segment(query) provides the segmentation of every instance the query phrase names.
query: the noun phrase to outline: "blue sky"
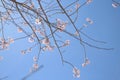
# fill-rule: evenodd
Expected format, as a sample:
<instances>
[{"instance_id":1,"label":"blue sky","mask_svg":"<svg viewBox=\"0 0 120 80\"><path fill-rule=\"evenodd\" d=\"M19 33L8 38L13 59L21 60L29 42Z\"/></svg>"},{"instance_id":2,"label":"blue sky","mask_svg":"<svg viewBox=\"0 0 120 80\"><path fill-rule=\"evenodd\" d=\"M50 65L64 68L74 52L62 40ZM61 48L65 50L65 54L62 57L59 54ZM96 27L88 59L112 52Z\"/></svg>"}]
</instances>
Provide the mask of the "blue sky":
<instances>
[{"instance_id":1,"label":"blue sky","mask_svg":"<svg viewBox=\"0 0 120 80\"><path fill-rule=\"evenodd\" d=\"M72 67L67 64L62 65L60 57L57 50L52 51L50 52L46 51L45 53L42 53L40 59L39 64L44 66L44 67L34 74L30 76L27 80L120 80L120 46L119 48L120 42L120 35L119 37L120 31L120 7L116 8L113 8L111 4L112 4L112 0L94 0L92 3L81 8L80 11L78 19L77 26L82 26L83 23L85 23L85 19L88 17L92 19L94 22L94 24L90 25L86 28L83 29L83 33L84 32L91 37L95 39L107 42L106 44L102 44L94 42L85 38L85 40L97 46L99 46L109 48L114 48L114 50L110 50L106 51L107 50L101 50L86 46L87 57L89 58L90 62L90 64L85 67L80 66L83 62L83 50L78 41L72 38L67 36L66 38L70 38L71 42L70 46L66 47L65 48L66 52L63 55L66 60L71 62L72 63L78 68L80 69L80 78L74 78L73 75L72 71ZM3 56L4 58L0 63L0 78L5 76L9 76L4 80L19 80L29 72L29 70L33 63L33 56L38 54L37 53L38 47L35 48L33 52L30 53L25 55L21 55L20 52L21 49L27 48L29 45L26 40L22 40L18 41L10 46L9 50L0 52L0 56ZM8 29L9 31L5 34L11 34L11 35L16 32L12 31L15 29ZM74 0L69 0L72 1Z\"/></svg>"}]
</instances>

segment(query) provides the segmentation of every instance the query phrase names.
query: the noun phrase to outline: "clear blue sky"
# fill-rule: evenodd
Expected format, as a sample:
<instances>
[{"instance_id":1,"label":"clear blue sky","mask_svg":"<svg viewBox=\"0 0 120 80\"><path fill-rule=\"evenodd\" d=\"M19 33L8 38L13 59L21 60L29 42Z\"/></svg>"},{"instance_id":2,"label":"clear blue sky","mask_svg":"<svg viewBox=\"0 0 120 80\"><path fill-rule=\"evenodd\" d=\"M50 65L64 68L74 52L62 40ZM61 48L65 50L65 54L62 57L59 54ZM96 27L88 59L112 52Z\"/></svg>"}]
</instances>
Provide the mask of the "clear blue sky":
<instances>
[{"instance_id":1,"label":"clear blue sky","mask_svg":"<svg viewBox=\"0 0 120 80\"><path fill-rule=\"evenodd\" d=\"M95 39L100 40L107 42L107 44L101 44L93 42L89 40L92 43L98 46L110 48L114 48L114 50L107 51L103 50L100 50L89 47L86 48L87 53L87 57L88 57L91 63L87 66L83 68L81 65L83 61L83 51L80 46L78 41L77 41L70 37L71 41L71 45L70 46L65 48L66 52L63 54L66 60L70 61L72 63L78 68L80 69L80 78L74 78L73 75L72 71L72 67L66 64L63 66L61 63L60 57L58 53L58 51L46 52L41 55L39 64L44 66L43 68L28 78L27 80L120 80L120 41L120 7L116 8L113 8L111 4L112 4L112 0L94 0L92 3L81 8L80 11L77 26L82 25L85 21L86 17L87 17L91 18L94 22L94 24L88 26L88 28L83 29L84 32ZM32 66L33 62L32 58L37 52L38 48L35 48L33 52L23 56L19 53L21 49L27 48L28 44L22 42L25 42L25 40L20 40L22 41L16 41L18 42L11 45L9 50L0 52L0 56L3 56L4 58L0 63L0 78L6 76L8 76L8 78L4 80L19 80L28 73L30 67ZM6 33L8 34L12 34L11 31L10 33Z\"/></svg>"}]
</instances>

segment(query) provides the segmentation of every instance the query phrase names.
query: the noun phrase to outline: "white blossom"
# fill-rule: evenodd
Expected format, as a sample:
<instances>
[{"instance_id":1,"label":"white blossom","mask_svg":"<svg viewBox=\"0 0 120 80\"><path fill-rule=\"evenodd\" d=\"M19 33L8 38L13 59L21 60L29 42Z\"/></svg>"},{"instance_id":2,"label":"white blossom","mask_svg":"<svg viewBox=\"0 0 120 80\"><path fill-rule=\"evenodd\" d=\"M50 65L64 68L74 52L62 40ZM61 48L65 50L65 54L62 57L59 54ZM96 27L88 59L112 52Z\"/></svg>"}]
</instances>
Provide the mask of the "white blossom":
<instances>
[{"instance_id":1,"label":"white blossom","mask_svg":"<svg viewBox=\"0 0 120 80\"><path fill-rule=\"evenodd\" d=\"M37 25L41 24L42 20L41 18L37 18L36 20L35 18L35 24L39 24Z\"/></svg>"},{"instance_id":2,"label":"white blossom","mask_svg":"<svg viewBox=\"0 0 120 80\"><path fill-rule=\"evenodd\" d=\"M86 57L84 64L83 62L82 67L84 67L89 64L90 64L90 60L87 58Z\"/></svg>"},{"instance_id":3,"label":"white blossom","mask_svg":"<svg viewBox=\"0 0 120 80\"><path fill-rule=\"evenodd\" d=\"M70 45L70 40L66 40L64 44L62 45L64 46L66 46Z\"/></svg>"},{"instance_id":4,"label":"white blossom","mask_svg":"<svg viewBox=\"0 0 120 80\"><path fill-rule=\"evenodd\" d=\"M39 68L39 65L36 63L34 63L32 67L31 69L30 67L29 73L31 73L35 71Z\"/></svg>"},{"instance_id":5,"label":"white blossom","mask_svg":"<svg viewBox=\"0 0 120 80\"><path fill-rule=\"evenodd\" d=\"M31 37L34 38L36 37L35 34L32 34Z\"/></svg>"},{"instance_id":6,"label":"white blossom","mask_svg":"<svg viewBox=\"0 0 120 80\"><path fill-rule=\"evenodd\" d=\"M10 43L14 43L14 39L13 38L9 38L8 41Z\"/></svg>"},{"instance_id":7,"label":"white blossom","mask_svg":"<svg viewBox=\"0 0 120 80\"><path fill-rule=\"evenodd\" d=\"M50 43L49 39L47 38L46 38L42 40L42 44L49 45Z\"/></svg>"},{"instance_id":8,"label":"white blossom","mask_svg":"<svg viewBox=\"0 0 120 80\"><path fill-rule=\"evenodd\" d=\"M90 61L87 57L85 61L86 64L90 64Z\"/></svg>"},{"instance_id":9,"label":"white blossom","mask_svg":"<svg viewBox=\"0 0 120 80\"><path fill-rule=\"evenodd\" d=\"M17 31L20 33L23 32L22 28L18 27Z\"/></svg>"},{"instance_id":10,"label":"white blossom","mask_svg":"<svg viewBox=\"0 0 120 80\"><path fill-rule=\"evenodd\" d=\"M74 34L75 36L79 36L79 32L77 30Z\"/></svg>"},{"instance_id":11,"label":"white blossom","mask_svg":"<svg viewBox=\"0 0 120 80\"><path fill-rule=\"evenodd\" d=\"M39 66L36 62L34 65L33 63L33 67L35 70L39 68Z\"/></svg>"},{"instance_id":12,"label":"white blossom","mask_svg":"<svg viewBox=\"0 0 120 80\"><path fill-rule=\"evenodd\" d=\"M30 8L33 9L34 7L34 3L31 3Z\"/></svg>"},{"instance_id":13,"label":"white blossom","mask_svg":"<svg viewBox=\"0 0 120 80\"><path fill-rule=\"evenodd\" d=\"M113 2L112 7L117 8L118 6L118 4L117 3L114 3Z\"/></svg>"},{"instance_id":14,"label":"white blossom","mask_svg":"<svg viewBox=\"0 0 120 80\"><path fill-rule=\"evenodd\" d=\"M85 67L87 65L84 63L82 63L82 67Z\"/></svg>"},{"instance_id":15,"label":"white blossom","mask_svg":"<svg viewBox=\"0 0 120 80\"><path fill-rule=\"evenodd\" d=\"M43 47L43 51L47 51L45 50L52 51L54 48L54 46L46 45L48 46Z\"/></svg>"},{"instance_id":16,"label":"white blossom","mask_svg":"<svg viewBox=\"0 0 120 80\"><path fill-rule=\"evenodd\" d=\"M80 4L78 2L75 7L77 10L80 6Z\"/></svg>"},{"instance_id":17,"label":"white blossom","mask_svg":"<svg viewBox=\"0 0 120 80\"><path fill-rule=\"evenodd\" d=\"M28 39L28 43L29 42L31 43L35 41L34 40L32 37L29 37Z\"/></svg>"},{"instance_id":18,"label":"white blossom","mask_svg":"<svg viewBox=\"0 0 120 80\"><path fill-rule=\"evenodd\" d=\"M31 52L32 50L32 48L28 48L27 51L27 52Z\"/></svg>"},{"instance_id":19,"label":"white blossom","mask_svg":"<svg viewBox=\"0 0 120 80\"><path fill-rule=\"evenodd\" d=\"M33 58L34 63L35 62L39 59L35 56Z\"/></svg>"},{"instance_id":20,"label":"white blossom","mask_svg":"<svg viewBox=\"0 0 120 80\"><path fill-rule=\"evenodd\" d=\"M89 24L93 24L93 22L90 18L86 18L86 20Z\"/></svg>"},{"instance_id":21,"label":"white blossom","mask_svg":"<svg viewBox=\"0 0 120 80\"><path fill-rule=\"evenodd\" d=\"M4 41L2 41L0 47L3 49L8 49L8 47L10 44L8 42Z\"/></svg>"},{"instance_id":22,"label":"white blossom","mask_svg":"<svg viewBox=\"0 0 120 80\"><path fill-rule=\"evenodd\" d=\"M61 31L65 30L67 23L68 22L64 22L59 19L57 19L57 27L60 32L63 32Z\"/></svg>"},{"instance_id":23,"label":"white blossom","mask_svg":"<svg viewBox=\"0 0 120 80\"><path fill-rule=\"evenodd\" d=\"M75 67L73 69L73 76L77 78L81 77L80 76L80 70Z\"/></svg>"},{"instance_id":24,"label":"white blossom","mask_svg":"<svg viewBox=\"0 0 120 80\"><path fill-rule=\"evenodd\" d=\"M0 38L0 46L3 50L4 48L5 40L2 38Z\"/></svg>"},{"instance_id":25,"label":"white blossom","mask_svg":"<svg viewBox=\"0 0 120 80\"><path fill-rule=\"evenodd\" d=\"M54 47L49 45L45 47L47 47L47 50L51 51L55 48Z\"/></svg>"},{"instance_id":26,"label":"white blossom","mask_svg":"<svg viewBox=\"0 0 120 80\"><path fill-rule=\"evenodd\" d=\"M93 1L91 0L87 0L87 2L85 3L89 4Z\"/></svg>"},{"instance_id":27,"label":"white blossom","mask_svg":"<svg viewBox=\"0 0 120 80\"><path fill-rule=\"evenodd\" d=\"M1 17L1 20L5 21L9 19L9 15L7 14L5 14L5 15Z\"/></svg>"}]
</instances>

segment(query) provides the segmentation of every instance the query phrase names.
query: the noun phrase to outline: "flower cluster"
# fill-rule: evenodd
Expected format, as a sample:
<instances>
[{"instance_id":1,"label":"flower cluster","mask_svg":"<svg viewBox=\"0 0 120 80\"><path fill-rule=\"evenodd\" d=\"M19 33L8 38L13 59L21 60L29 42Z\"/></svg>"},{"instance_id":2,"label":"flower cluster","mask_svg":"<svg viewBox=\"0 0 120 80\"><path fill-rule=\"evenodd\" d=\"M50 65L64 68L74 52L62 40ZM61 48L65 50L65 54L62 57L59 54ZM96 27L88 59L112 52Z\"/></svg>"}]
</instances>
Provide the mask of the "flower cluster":
<instances>
[{"instance_id":1,"label":"flower cluster","mask_svg":"<svg viewBox=\"0 0 120 80\"><path fill-rule=\"evenodd\" d=\"M86 22L88 23L84 23L83 26L84 27L88 27L88 24L93 24L93 20L89 19L91 18L86 18Z\"/></svg>"},{"instance_id":2,"label":"flower cluster","mask_svg":"<svg viewBox=\"0 0 120 80\"><path fill-rule=\"evenodd\" d=\"M47 38L46 38L42 40L42 44L47 45L51 44L50 43L49 39Z\"/></svg>"},{"instance_id":3,"label":"flower cluster","mask_svg":"<svg viewBox=\"0 0 120 80\"><path fill-rule=\"evenodd\" d=\"M90 62L88 58L86 58L84 64L83 62L82 67L84 67L89 64L90 64Z\"/></svg>"},{"instance_id":4,"label":"flower cluster","mask_svg":"<svg viewBox=\"0 0 120 80\"><path fill-rule=\"evenodd\" d=\"M34 3L31 3L30 8L33 9L34 7Z\"/></svg>"},{"instance_id":5,"label":"flower cluster","mask_svg":"<svg viewBox=\"0 0 120 80\"><path fill-rule=\"evenodd\" d=\"M33 56L33 65L31 65L31 70L30 72L36 71L36 70L40 69L39 60L40 56L38 55L48 50L48 51L52 51L55 48L57 48L60 54L61 59L62 63L66 63L72 66L73 68L73 75L75 78L79 78L80 76L80 71L78 68L74 67L74 65L65 60L65 58L63 54L63 48L61 47L65 47L70 45L70 40L62 40L69 36L74 38L75 39L84 43L79 45L83 45L84 44L89 46L89 44L85 43L83 42L85 42L83 38L88 36L83 34L81 39L80 33L81 35L80 30L85 27L86 27L91 24L93 24L93 22L90 18L86 18L85 24L83 24L82 28L79 28L79 25L77 25L77 20L79 17L79 9L83 6L91 3L93 1L91 0L85 0L85 2L83 4L79 3L79 0L71 3L71 1L66 5L62 5L60 1L62 0L58 0L54 1L57 2L55 6L54 4L56 3L52 3L46 0L46 2L38 0L37 4L36 1L34 0L28 0L20 2L15 0L9 0L14 3L12 3L12 4L8 2L9 3L2 1L4 2L0 4L2 8L5 8L5 11L0 11L1 18L1 22L7 21L8 22L4 25L1 24L4 28L7 24L9 27L9 23L12 22L12 25L15 24L16 30L19 33L24 33L26 34L22 37L18 36L17 38L7 38L6 40L6 34L3 32L2 35L3 33L3 38L0 38L0 50L3 49L9 49L7 48L11 45L10 44L15 42L15 40L23 39L27 38L28 44L32 45L33 46L29 47L26 49L21 50L21 54L26 54L32 51L36 46L39 47L39 52L38 50L37 56ZM82 65L82 67L84 67L89 64L90 64L90 62L87 57ZM69 29L67 29L68 22L66 22L64 21L67 20L69 21L69 25L71 29L75 30L75 34ZM58 13L63 20L59 19L58 18L58 14L57 17L56 18L56 13L57 15ZM113 7L117 7L119 5L117 4L112 4ZM61 32L62 33L63 33L62 35L67 34L68 36L61 36ZM0 60L2 60L4 58L0 56ZM2 28L1 26L0 31L3 31ZM66 17L67 17L67 19L63 18ZM45 4L42 3L44 2ZM55 15L54 17L52 16ZM27 26L25 27L22 26ZM34 4L35 2L36 4ZM59 37L60 35L60 39ZM3 3L3 6L2 5ZM40 7L37 7L38 6ZM11 14L12 13L14 14ZM5 34L5 37L4 35ZM88 38L89 40L89 37Z\"/></svg>"},{"instance_id":6,"label":"flower cluster","mask_svg":"<svg viewBox=\"0 0 120 80\"><path fill-rule=\"evenodd\" d=\"M59 19L57 19L57 27L60 32L63 32L61 31L65 30L67 23L68 22L65 22Z\"/></svg>"},{"instance_id":7,"label":"flower cluster","mask_svg":"<svg viewBox=\"0 0 120 80\"><path fill-rule=\"evenodd\" d=\"M8 49L9 45L14 42L14 39L12 38L8 38L6 41L4 38L0 38L0 49L1 49L3 50Z\"/></svg>"},{"instance_id":8,"label":"flower cluster","mask_svg":"<svg viewBox=\"0 0 120 80\"><path fill-rule=\"evenodd\" d=\"M45 36L45 32L41 29L39 28L37 29L36 27L32 27L34 32L35 32L41 35L41 36ZM35 34L30 35L33 37L35 37Z\"/></svg>"},{"instance_id":9,"label":"flower cluster","mask_svg":"<svg viewBox=\"0 0 120 80\"><path fill-rule=\"evenodd\" d=\"M30 48L29 48L25 50L21 50L21 54L23 54L23 55L31 52L32 50L31 46Z\"/></svg>"},{"instance_id":10,"label":"flower cluster","mask_svg":"<svg viewBox=\"0 0 120 80\"><path fill-rule=\"evenodd\" d=\"M46 39L43 39L41 43L45 45L42 49L44 50L42 51L47 51L45 50L52 51L54 49L54 48L55 47L50 45L50 40L48 38L44 38Z\"/></svg>"},{"instance_id":11,"label":"flower cluster","mask_svg":"<svg viewBox=\"0 0 120 80\"><path fill-rule=\"evenodd\" d=\"M31 67L29 72L31 73L34 72L38 70L39 66L36 62L35 64L33 64L32 69Z\"/></svg>"},{"instance_id":12,"label":"flower cluster","mask_svg":"<svg viewBox=\"0 0 120 80\"><path fill-rule=\"evenodd\" d=\"M77 78L81 77L80 76L80 70L75 67L73 69L73 76Z\"/></svg>"},{"instance_id":13,"label":"flower cluster","mask_svg":"<svg viewBox=\"0 0 120 80\"><path fill-rule=\"evenodd\" d=\"M48 46L45 46L41 49L44 51L49 50L47 51L52 51L54 48L54 46L46 45Z\"/></svg>"},{"instance_id":14,"label":"flower cluster","mask_svg":"<svg viewBox=\"0 0 120 80\"><path fill-rule=\"evenodd\" d=\"M34 63L33 64L31 69L30 67L30 73L34 72L34 71L38 70L39 66L37 62L38 61L38 57L36 56L34 56L33 59Z\"/></svg>"},{"instance_id":15,"label":"flower cluster","mask_svg":"<svg viewBox=\"0 0 120 80\"><path fill-rule=\"evenodd\" d=\"M6 20L10 19L10 13L13 12L9 9L8 8L8 12L4 14L0 14L2 16L0 16L2 21L8 21Z\"/></svg>"},{"instance_id":16,"label":"flower cluster","mask_svg":"<svg viewBox=\"0 0 120 80\"><path fill-rule=\"evenodd\" d=\"M70 40L66 40L64 44L62 45L64 46L66 46L70 45Z\"/></svg>"}]
</instances>

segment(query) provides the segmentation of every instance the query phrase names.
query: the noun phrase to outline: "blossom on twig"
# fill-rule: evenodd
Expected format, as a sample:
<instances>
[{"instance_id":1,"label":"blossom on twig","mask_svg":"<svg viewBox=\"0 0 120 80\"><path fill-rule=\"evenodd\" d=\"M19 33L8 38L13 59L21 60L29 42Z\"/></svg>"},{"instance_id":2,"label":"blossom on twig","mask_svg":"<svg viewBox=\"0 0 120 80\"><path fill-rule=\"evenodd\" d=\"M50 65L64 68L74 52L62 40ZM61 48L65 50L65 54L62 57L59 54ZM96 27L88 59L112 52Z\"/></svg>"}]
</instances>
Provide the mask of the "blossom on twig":
<instances>
[{"instance_id":1,"label":"blossom on twig","mask_svg":"<svg viewBox=\"0 0 120 80\"><path fill-rule=\"evenodd\" d=\"M75 67L73 69L73 76L77 78L81 77L80 76L80 70Z\"/></svg>"},{"instance_id":2,"label":"blossom on twig","mask_svg":"<svg viewBox=\"0 0 120 80\"><path fill-rule=\"evenodd\" d=\"M93 24L93 22L90 18L86 18L86 20L89 24Z\"/></svg>"},{"instance_id":3,"label":"blossom on twig","mask_svg":"<svg viewBox=\"0 0 120 80\"><path fill-rule=\"evenodd\" d=\"M35 18L35 24L39 24L37 25L41 24L42 20L41 18L37 18L36 20Z\"/></svg>"},{"instance_id":4,"label":"blossom on twig","mask_svg":"<svg viewBox=\"0 0 120 80\"><path fill-rule=\"evenodd\" d=\"M64 22L59 19L57 19L57 27L60 32L63 32L61 31L65 30L67 23L68 22Z\"/></svg>"},{"instance_id":5,"label":"blossom on twig","mask_svg":"<svg viewBox=\"0 0 120 80\"><path fill-rule=\"evenodd\" d=\"M91 0L87 0L87 2L85 3L89 4L93 1Z\"/></svg>"},{"instance_id":6,"label":"blossom on twig","mask_svg":"<svg viewBox=\"0 0 120 80\"><path fill-rule=\"evenodd\" d=\"M84 67L89 64L90 64L90 60L87 58L86 57L84 64L83 62L82 67Z\"/></svg>"},{"instance_id":7,"label":"blossom on twig","mask_svg":"<svg viewBox=\"0 0 120 80\"><path fill-rule=\"evenodd\" d=\"M34 41L35 40L31 37L29 37L28 40L28 42L33 43Z\"/></svg>"},{"instance_id":8,"label":"blossom on twig","mask_svg":"<svg viewBox=\"0 0 120 80\"><path fill-rule=\"evenodd\" d=\"M112 7L117 8L119 5L116 3L112 3Z\"/></svg>"}]
</instances>

